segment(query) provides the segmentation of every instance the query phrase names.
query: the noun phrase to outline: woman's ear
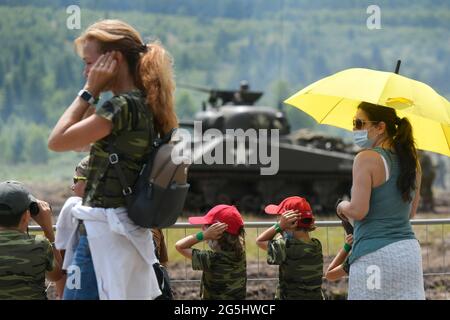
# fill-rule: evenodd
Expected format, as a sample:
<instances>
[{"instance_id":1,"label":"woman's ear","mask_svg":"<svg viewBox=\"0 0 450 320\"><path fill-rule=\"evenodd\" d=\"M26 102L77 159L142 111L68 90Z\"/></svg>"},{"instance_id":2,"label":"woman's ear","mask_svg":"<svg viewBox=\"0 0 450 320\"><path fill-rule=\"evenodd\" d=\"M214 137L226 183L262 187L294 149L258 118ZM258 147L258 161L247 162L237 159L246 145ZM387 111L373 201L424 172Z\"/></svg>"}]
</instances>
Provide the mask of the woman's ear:
<instances>
[{"instance_id":1,"label":"woman's ear","mask_svg":"<svg viewBox=\"0 0 450 320\"><path fill-rule=\"evenodd\" d=\"M113 59L114 58L116 60L118 65L122 63L124 60L125 59L123 53L119 51L115 51Z\"/></svg>"},{"instance_id":2,"label":"woman's ear","mask_svg":"<svg viewBox=\"0 0 450 320\"><path fill-rule=\"evenodd\" d=\"M380 134L384 134L382 133L386 132L386 123L382 121L381 121L377 124L377 128Z\"/></svg>"}]
</instances>

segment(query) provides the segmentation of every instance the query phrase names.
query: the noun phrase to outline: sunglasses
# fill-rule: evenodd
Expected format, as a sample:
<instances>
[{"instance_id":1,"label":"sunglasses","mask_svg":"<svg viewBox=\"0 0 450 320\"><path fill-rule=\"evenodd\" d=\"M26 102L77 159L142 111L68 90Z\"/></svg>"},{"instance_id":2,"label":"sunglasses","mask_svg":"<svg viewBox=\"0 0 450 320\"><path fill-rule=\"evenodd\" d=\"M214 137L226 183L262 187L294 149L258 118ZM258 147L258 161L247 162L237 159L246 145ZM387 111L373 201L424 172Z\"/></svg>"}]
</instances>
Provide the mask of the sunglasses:
<instances>
[{"instance_id":1,"label":"sunglasses","mask_svg":"<svg viewBox=\"0 0 450 320\"><path fill-rule=\"evenodd\" d=\"M86 181L87 179L87 177L78 176L74 176L73 179L73 183L75 184L79 182L80 181Z\"/></svg>"},{"instance_id":2,"label":"sunglasses","mask_svg":"<svg viewBox=\"0 0 450 320\"><path fill-rule=\"evenodd\" d=\"M356 118L354 119L353 120L353 128L354 128L358 130L362 129L365 123L377 123L380 121L374 121L364 120Z\"/></svg>"}]
</instances>

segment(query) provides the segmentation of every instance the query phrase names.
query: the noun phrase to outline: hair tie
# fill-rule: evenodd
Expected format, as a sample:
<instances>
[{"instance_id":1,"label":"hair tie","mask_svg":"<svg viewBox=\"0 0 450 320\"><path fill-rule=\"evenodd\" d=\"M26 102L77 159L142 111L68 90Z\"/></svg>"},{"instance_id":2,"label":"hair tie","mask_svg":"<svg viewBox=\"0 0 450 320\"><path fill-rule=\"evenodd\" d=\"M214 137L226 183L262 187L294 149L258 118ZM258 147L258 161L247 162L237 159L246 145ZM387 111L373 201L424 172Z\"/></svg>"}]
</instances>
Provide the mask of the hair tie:
<instances>
[{"instance_id":1,"label":"hair tie","mask_svg":"<svg viewBox=\"0 0 450 320\"><path fill-rule=\"evenodd\" d=\"M149 48L147 45L148 44L142 44L140 48L140 51L145 53L148 52Z\"/></svg>"}]
</instances>

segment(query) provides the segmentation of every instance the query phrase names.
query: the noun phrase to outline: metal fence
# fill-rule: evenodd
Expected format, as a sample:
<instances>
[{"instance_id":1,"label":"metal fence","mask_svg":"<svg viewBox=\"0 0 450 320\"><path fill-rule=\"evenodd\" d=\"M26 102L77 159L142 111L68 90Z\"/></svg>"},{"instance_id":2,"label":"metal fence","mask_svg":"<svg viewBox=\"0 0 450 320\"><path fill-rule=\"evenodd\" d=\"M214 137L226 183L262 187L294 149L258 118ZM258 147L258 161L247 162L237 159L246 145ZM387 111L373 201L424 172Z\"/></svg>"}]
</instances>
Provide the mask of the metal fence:
<instances>
[{"instance_id":1,"label":"metal fence","mask_svg":"<svg viewBox=\"0 0 450 320\"><path fill-rule=\"evenodd\" d=\"M450 265L447 258L447 246L450 245L450 219L415 219L411 220L416 236L421 244L422 252L425 285L434 285L432 280L427 282L427 278L434 277L437 279L450 279ZM321 240L324 248L325 266L328 266L332 258L336 255L337 251L342 246L334 247L330 243L330 234L338 232L342 233L342 245L345 235L340 221L317 221L316 225L326 238ZM247 281L278 281L277 266L269 266L266 262L266 253L258 249L257 260L257 277L249 277ZM195 280L190 266L190 262L185 259L184 266L185 270L183 278L177 277L173 279L174 284L179 283L199 282L198 276ZM267 222L245 222L245 230L256 229L256 235L273 225L274 221ZM184 230L184 236L188 235L188 230L192 229L198 229L198 226L194 226L188 223L182 222L171 227L170 229L180 229ZM449 285L441 281L442 291L440 295L441 298L449 299L450 295L447 293ZM170 239L170 231L166 230L165 235L167 243L174 242L174 239ZM270 277L265 276L267 269L277 270ZM332 284L324 280L325 289ZM429 288L425 291L430 291L428 295L433 295ZM252 245L257 245L254 243L247 243L247 246ZM436 280L438 284L439 286L439 280Z\"/></svg>"},{"instance_id":2,"label":"metal fence","mask_svg":"<svg viewBox=\"0 0 450 320\"><path fill-rule=\"evenodd\" d=\"M447 280L450 275L450 266L446 257L447 253L447 246L450 245L450 219L416 219L411 220L416 236L421 244L425 280L429 277L445 277ZM318 237L322 242L324 250L323 254L326 259L326 267L341 246L333 248L330 242L330 233L342 233L342 245L345 234L340 221L316 221L316 225L325 239ZM257 264L256 277L249 277L247 281L278 281L277 266L268 266L266 262L266 253L257 248ZM193 229L198 229L199 226L192 225L186 222L179 222L169 228L164 230L165 234L165 240L169 247L182 237L188 235L188 230ZM174 277L171 281L176 285L177 283L196 282L200 281L198 272L192 272L190 265L190 261L184 260L184 277ZM245 230L256 229L256 236L258 236L260 229L263 230L273 225L274 221L266 221L262 222L245 222ZM177 233L178 239L172 239L176 235L171 235L171 230L184 230L183 234ZM450 298L447 292L446 283L441 284L446 299ZM29 231L40 231L40 226L30 226ZM264 275L271 267L273 271L271 277ZM247 238L247 247L252 245L256 246L255 242L249 242ZM172 258L169 253L169 260L172 261Z\"/></svg>"}]
</instances>

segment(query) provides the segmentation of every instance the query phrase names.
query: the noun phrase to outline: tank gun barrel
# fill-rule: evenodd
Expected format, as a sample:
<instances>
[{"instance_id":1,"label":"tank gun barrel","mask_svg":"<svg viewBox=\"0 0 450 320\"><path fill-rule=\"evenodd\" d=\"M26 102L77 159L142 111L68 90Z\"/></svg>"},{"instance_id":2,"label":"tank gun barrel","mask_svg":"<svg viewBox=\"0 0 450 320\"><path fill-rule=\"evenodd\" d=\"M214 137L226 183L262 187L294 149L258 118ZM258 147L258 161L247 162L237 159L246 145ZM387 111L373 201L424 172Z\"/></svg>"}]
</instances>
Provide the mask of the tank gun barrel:
<instances>
[{"instance_id":1,"label":"tank gun barrel","mask_svg":"<svg viewBox=\"0 0 450 320\"><path fill-rule=\"evenodd\" d=\"M178 87L187 89L194 90L207 93L210 93L215 90L206 87L198 86L182 83L177 83L177 85Z\"/></svg>"},{"instance_id":2,"label":"tank gun barrel","mask_svg":"<svg viewBox=\"0 0 450 320\"><path fill-rule=\"evenodd\" d=\"M238 105L253 105L256 101L260 99L264 92L244 90L227 90L210 88L199 86L183 83L178 83L177 85L178 87L201 92L208 93L209 97L208 102L213 107L217 107L221 105L229 104Z\"/></svg>"}]
</instances>

